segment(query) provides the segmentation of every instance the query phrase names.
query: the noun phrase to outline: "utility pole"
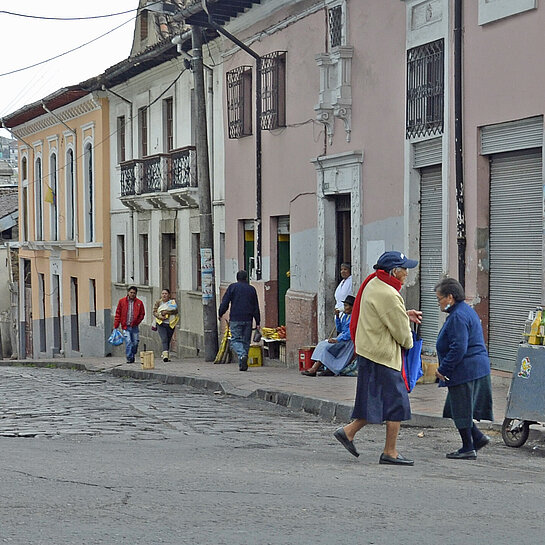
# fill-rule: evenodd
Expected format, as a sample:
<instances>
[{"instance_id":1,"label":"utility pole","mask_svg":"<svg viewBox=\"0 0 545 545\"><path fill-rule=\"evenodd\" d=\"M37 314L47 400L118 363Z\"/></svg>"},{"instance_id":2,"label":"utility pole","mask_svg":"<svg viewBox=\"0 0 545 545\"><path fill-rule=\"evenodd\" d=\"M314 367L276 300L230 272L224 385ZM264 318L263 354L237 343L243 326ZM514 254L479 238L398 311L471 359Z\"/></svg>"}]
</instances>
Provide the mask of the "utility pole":
<instances>
[{"instance_id":1,"label":"utility pole","mask_svg":"<svg viewBox=\"0 0 545 545\"><path fill-rule=\"evenodd\" d=\"M213 236L213 224L211 200L211 190L208 147L206 106L202 48L203 39L201 27L192 26L192 61L191 61L194 80L194 89L196 101L196 146L199 202L200 216L200 248L204 343L204 352L205 362L214 361L218 348L218 331L214 273Z\"/></svg>"}]
</instances>

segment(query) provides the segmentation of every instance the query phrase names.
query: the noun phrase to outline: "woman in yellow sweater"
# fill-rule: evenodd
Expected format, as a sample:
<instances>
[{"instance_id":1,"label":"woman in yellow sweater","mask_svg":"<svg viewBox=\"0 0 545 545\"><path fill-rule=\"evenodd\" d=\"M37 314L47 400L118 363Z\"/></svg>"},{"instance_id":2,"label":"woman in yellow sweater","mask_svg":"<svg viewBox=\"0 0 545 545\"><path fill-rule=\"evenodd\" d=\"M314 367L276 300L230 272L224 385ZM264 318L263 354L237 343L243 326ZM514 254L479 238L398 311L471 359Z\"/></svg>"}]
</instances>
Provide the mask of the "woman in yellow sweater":
<instances>
[{"instance_id":1,"label":"woman in yellow sweater","mask_svg":"<svg viewBox=\"0 0 545 545\"><path fill-rule=\"evenodd\" d=\"M161 293L161 299L155 302L153 310L153 314L158 332L160 336L162 344L162 352L161 357L165 363L169 361L169 349L172 337L176 326L179 320L178 307L176 301L171 297L170 290L164 288Z\"/></svg>"},{"instance_id":2,"label":"woman in yellow sweater","mask_svg":"<svg viewBox=\"0 0 545 545\"><path fill-rule=\"evenodd\" d=\"M408 269L416 267L418 262L407 258L404 254L396 251L389 251L382 254L374 267L376 272L367 277L360 288L354 304L350 329L358 359L358 375L356 397L351 423L336 430L334 435L353 456L360 456L353 443L354 435L369 423L381 423L386 421L386 437L385 446L379 460L379 464L406 465L414 465L413 461L404 457L398 452L396 447L401 421L410 419L411 415L408 394L401 372L402 361L401 348L411 348L413 343L410 325L410 321L420 323L422 312L415 310L406 310L403 300L399 292L408 275Z\"/></svg>"}]
</instances>

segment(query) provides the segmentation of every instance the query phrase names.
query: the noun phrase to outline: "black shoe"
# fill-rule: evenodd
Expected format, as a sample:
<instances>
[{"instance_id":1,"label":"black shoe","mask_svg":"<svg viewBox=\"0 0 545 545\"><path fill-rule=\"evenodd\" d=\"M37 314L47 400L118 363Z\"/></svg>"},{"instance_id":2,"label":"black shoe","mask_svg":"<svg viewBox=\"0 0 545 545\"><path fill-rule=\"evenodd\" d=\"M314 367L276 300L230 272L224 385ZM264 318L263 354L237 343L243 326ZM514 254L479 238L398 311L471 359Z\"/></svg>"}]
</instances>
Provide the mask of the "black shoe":
<instances>
[{"instance_id":1,"label":"black shoe","mask_svg":"<svg viewBox=\"0 0 545 545\"><path fill-rule=\"evenodd\" d=\"M451 459L471 460L475 460L477 457L476 451L474 450L473 450L462 452L459 450L446 454L446 458Z\"/></svg>"},{"instance_id":2,"label":"black shoe","mask_svg":"<svg viewBox=\"0 0 545 545\"><path fill-rule=\"evenodd\" d=\"M127 359L126 363L129 364L131 364L135 362L135 360L133 359Z\"/></svg>"},{"instance_id":3,"label":"black shoe","mask_svg":"<svg viewBox=\"0 0 545 545\"><path fill-rule=\"evenodd\" d=\"M336 430L333 435L353 456L358 457L360 456L356 449L352 441L348 439L345 432L342 427Z\"/></svg>"},{"instance_id":4,"label":"black shoe","mask_svg":"<svg viewBox=\"0 0 545 545\"><path fill-rule=\"evenodd\" d=\"M246 371L248 370L248 366L247 361L248 360L247 356L243 356L240 361L239 366L239 370L242 371Z\"/></svg>"},{"instance_id":5,"label":"black shoe","mask_svg":"<svg viewBox=\"0 0 545 545\"><path fill-rule=\"evenodd\" d=\"M478 451L489 444L491 440L490 436L484 435L483 435L480 440L475 443L474 442L475 451Z\"/></svg>"},{"instance_id":6,"label":"black shoe","mask_svg":"<svg viewBox=\"0 0 545 545\"><path fill-rule=\"evenodd\" d=\"M383 453L382 453L379 459L379 464L397 465L412 466L414 465L414 461L404 457L400 454L395 458L392 457Z\"/></svg>"},{"instance_id":7,"label":"black shoe","mask_svg":"<svg viewBox=\"0 0 545 545\"><path fill-rule=\"evenodd\" d=\"M326 376L327 377L331 376L335 376L335 373L334 373L328 369L323 370L325 371L321 371L317 373L317 376L321 376L322 377Z\"/></svg>"},{"instance_id":8,"label":"black shoe","mask_svg":"<svg viewBox=\"0 0 545 545\"><path fill-rule=\"evenodd\" d=\"M301 372L301 375L306 376L312 377L316 377L317 375L317 373L312 371L306 370L305 370Z\"/></svg>"}]
</instances>

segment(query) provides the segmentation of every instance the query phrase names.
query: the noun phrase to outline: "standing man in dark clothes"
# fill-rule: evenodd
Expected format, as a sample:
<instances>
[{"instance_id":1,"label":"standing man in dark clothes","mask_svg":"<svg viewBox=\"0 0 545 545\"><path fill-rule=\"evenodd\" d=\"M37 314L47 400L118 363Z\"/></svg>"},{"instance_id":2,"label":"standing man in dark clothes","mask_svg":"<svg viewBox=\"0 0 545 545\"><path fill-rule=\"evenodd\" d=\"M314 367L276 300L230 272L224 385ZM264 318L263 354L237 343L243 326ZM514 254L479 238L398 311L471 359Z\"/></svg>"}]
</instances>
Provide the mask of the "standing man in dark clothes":
<instances>
[{"instance_id":1,"label":"standing man in dark clothes","mask_svg":"<svg viewBox=\"0 0 545 545\"><path fill-rule=\"evenodd\" d=\"M231 345L238 355L240 371L247 371L248 367L247 361L249 348L251 339L252 325L254 319L258 330L260 326L260 313L257 295L255 288L248 283L248 273L243 270L239 270L236 276L237 282L230 285L223 297L219 309L219 319L223 316L230 306L230 318L229 325L231 333Z\"/></svg>"}]
</instances>

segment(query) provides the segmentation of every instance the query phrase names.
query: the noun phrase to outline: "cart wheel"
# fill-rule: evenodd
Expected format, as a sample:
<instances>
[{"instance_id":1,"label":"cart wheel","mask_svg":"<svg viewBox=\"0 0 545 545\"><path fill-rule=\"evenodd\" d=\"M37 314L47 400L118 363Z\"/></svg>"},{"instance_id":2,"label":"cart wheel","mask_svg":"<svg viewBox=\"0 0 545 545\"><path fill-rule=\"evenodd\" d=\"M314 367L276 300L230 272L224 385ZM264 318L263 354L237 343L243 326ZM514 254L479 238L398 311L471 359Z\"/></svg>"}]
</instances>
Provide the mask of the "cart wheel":
<instances>
[{"instance_id":1,"label":"cart wheel","mask_svg":"<svg viewBox=\"0 0 545 545\"><path fill-rule=\"evenodd\" d=\"M502 427L502 437L506 445L510 447L521 447L527 441L529 434L529 422L524 420L505 418Z\"/></svg>"}]
</instances>

